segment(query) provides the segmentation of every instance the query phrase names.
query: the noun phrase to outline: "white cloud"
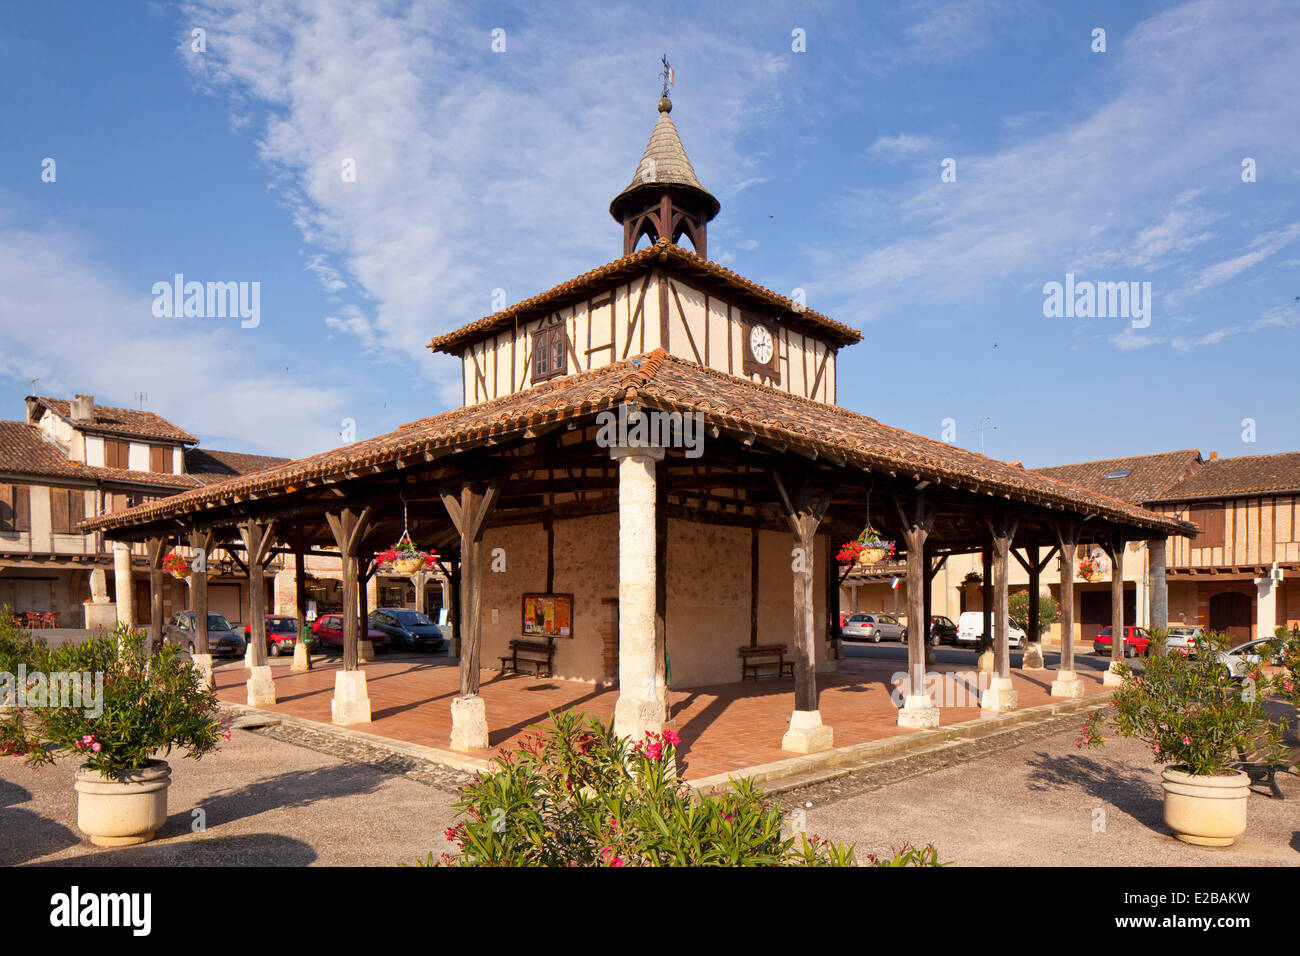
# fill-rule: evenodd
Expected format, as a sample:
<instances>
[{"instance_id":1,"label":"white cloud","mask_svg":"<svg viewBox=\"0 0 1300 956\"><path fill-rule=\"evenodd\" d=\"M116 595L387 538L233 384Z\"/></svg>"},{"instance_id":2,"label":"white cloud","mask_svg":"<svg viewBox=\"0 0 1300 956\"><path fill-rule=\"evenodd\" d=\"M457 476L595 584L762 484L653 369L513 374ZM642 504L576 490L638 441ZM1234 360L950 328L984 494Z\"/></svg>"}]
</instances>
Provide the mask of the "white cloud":
<instances>
[{"instance_id":1,"label":"white cloud","mask_svg":"<svg viewBox=\"0 0 1300 956\"><path fill-rule=\"evenodd\" d=\"M900 132L897 136L891 137L881 135L868 150L868 154L896 161L920 152L933 151L937 148L935 141L928 137Z\"/></svg>"},{"instance_id":2,"label":"white cloud","mask_svg":"<svg viewBox=\"0 0 1300 956\"><path fill-rule=\"evenodd\" d=\"M1192 290L1199 291L1226 282L1268 258L1300 237L1300 223L1292 223L1285 229L1272 231L1256 237L1250 244L1251 251L1235 257L1214 264L1201 271L1192 284Z\"/></svg>"}]
</instances>

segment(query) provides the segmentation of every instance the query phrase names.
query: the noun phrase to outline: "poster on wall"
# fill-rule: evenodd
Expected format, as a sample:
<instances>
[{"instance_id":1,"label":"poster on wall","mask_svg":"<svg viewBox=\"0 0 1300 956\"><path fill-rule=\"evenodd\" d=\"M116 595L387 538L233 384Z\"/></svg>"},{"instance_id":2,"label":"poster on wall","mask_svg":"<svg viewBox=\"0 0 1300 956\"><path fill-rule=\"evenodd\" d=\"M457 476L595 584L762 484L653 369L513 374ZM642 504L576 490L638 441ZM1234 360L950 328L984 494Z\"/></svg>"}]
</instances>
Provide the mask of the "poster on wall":
<instances>
[{"instance_id":1,"label":"poster on wall","mask_svg":"<svg viewBox=\"0 0 1300 956\"><path fill-rule=\"evenodd\" d=\"M531 635L565 638L572 638L573 602L572 594L539 594L523 594L523 635Z\"/></svg>"}]
</instances>

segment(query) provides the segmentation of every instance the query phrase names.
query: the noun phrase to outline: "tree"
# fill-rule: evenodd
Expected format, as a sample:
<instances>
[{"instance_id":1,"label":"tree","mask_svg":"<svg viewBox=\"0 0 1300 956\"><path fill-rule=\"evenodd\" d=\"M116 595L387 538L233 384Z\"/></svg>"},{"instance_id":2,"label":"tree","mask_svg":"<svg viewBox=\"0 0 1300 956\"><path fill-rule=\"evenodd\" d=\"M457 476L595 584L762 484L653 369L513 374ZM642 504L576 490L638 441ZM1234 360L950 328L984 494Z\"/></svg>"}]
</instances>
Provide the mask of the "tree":
<instances>
[{"instance_id":1,"label":"tree","mask_svg":"<svg viewBox=\"0 0 1300 956\"><path fill-rule=\"evenodd\" d=\"M1049 591L1043 589L1040 593L1039 610L1039 635L1030 635L1031 640L1040 639L1050 626L1059 620L1060 613L1059 604ZM1028 626L1030 592L1024 590L1015 592L1009 595L1009 616Z\"/></svg>"}]
</instances>

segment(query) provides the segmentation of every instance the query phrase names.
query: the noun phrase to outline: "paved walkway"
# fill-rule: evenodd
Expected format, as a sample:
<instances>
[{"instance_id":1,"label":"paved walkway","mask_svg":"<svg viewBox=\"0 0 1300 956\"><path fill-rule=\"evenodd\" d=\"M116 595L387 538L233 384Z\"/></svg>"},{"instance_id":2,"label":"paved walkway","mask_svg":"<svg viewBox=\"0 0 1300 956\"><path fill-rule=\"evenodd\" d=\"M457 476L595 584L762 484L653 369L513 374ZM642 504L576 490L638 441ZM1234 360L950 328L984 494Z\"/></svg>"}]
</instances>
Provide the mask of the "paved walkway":
<instances>
[{"instance_id":1,"label":"paved walkway","mask_svg":"<svg viewBox=\"0 0 1300 956\"><path fill-rule=\"evenodd\" d=\"M780 747L793 706L793 680L787 679L670 690L671 721L680 734L679 768L685 779L699 779L789 758ZM373 722L352 729L434 748L448 749L451 729L450 704L458 689L458 662L439 657L385 656L365 665ZM500 674L486 669L480 692L485 701L492 748L510 747L551 711L578 708L607 721L611 720L618 690L602 690L583 682ZM818 675L822 720L834 729L836 748L916 732L898 727L890 680L900 669L892 662L852 658L840 661L838 673ZM328 724L335 677L342 664L335 659L304 673L291 673L286 663L273 666L278 703L266 709ZM952 705L940 707L942 726L980 717L976 688L969 678L957 677L944 683ZM1021 709L1054 701L1049 692L1054 671L1012 671ZM220 698L237 703L246 703L243 662L226 662L215 669ZM1082 674L1090 694L1100 690L1100 674ZM931 670L948 674L971 673L961 666L938 664Z\"/></svg>"}]
</instances>

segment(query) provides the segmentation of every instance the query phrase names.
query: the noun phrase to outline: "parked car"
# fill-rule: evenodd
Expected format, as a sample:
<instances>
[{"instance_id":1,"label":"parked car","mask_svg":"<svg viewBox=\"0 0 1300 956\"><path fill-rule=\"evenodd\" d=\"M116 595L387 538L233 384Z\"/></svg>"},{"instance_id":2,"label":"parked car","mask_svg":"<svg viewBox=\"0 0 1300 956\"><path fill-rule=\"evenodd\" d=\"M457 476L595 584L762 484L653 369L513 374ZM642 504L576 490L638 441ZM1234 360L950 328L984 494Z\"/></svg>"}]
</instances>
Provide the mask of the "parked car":
<instances>
[{"instance_id":1,"label":"parked car","mask_svg":"<svg viewBox=\"0 0 1300 956\"><path fill-rule=\"evenodd\" d=\"M392 646L404 650L421 650L433 652L441 650L445 644L441 629L422 613L414 610L395 608L379 608L369 615L369 627L386 633Z\"/></svg>"},{"instance_id":2,"label":"parked car","mask_svg":"<svg viewBox=\"0 0 1300 956\"><path fill-rule=\"evenodd\" d=\"M851 640L867 640L878 643L882 640L903 640L904 628L893 615L878 613L861 613L850 616L842 631L843 638Z\"/></svg>"},{"instance_id":3,"label":"parked car","mask_svg":"<svg viewBox=\"0 0 1300 956\"><path fill-rule=\"evenodd\" d=\"M297 617L268 615L265 619L265 635L268 655L275 656L292 653L298 638ZM244 633L246 643L251 642L251 624L245 624Z\"/></svg>"},{"instance_id":4,"label":"parked car","mask_svg":"<svg viewBox=\"0 0 1300 956\"><path fill-rule=\"evenodd\" d=\"M932 645L949 644L955 645L957 640L957 627L952 620L944 616L932 616L930 623L930 641Z\"/></svg>"},{"instance_id":5,"label":"parked car","mask_svg":"<svg viewBox=\"0 0 1300 956\"><path fill-rule=\"evenodd\" d=\"M969 611L960 613L957 625L956 644L975 644L984 634L983 613L979 611ZM1008 647L1020 650L1024 649L1027 643L1026 629L1020 622L1009 618L1008 625Z\"/></svg>"},{"instance_id":6,"label":"parked car","mask_svg":"<svg viewBox=\"0 0 1300 956\"><path fill-rule=\"evenodd\" d=\"M1187 625L1171 625L1168 629L1165 645L1166 649L1172 650L1176 649L1190 655L1194 652L1196 640L1205 637L1206 632L1203 627Z\"/></svg>"},{"instance_id":7,"label":"parked car","mask_svg":"<svg viewBox=\"0 0 1300 956\"><path fill-rule=\"evenodd\" d=\"M208 616L208 638L209 652L215 656L223 655L238 656L243 655L246 645L244 639L234 630L223 615L209 611ZM195 615L193 611L183 611L175 614L164 627L164 640L185 647L188 652L194 655L197 651L195 628ZM160 645L156 641L155 649Z\"/></svg>"},{"instance_id":8,"label":"parked car","mask_svg":"<svg viewBox=\"0 0 1300 956\"><path fill-rule=\"evenodd\" d=\"M1123 653L1125 657L1132 657L1138 654L1145 656L1149 653L1150 638L1146 629L1134 626L1124 626ZM1093 645L1094 653L1100 655L1109 655L1112 651L1112 629L1109 625L1102 628L1094 638Z\"/></svg>"},{"instance_id":9,"label":"parked car","mask_svg":"<svg viewBox=\"0 0 1300 956\"><path fill-rule=\"evenodd\" d=\"M1285 640L1273 637L1250 640L1227 650L1215 651L1220 662L1226 667L1233 678L1242 680L1256 665L1263 664L1275 665L1281 663L1280 657L1284 650Z\"/></svg>"},{"instance_id":10,"label":"parked car","mask_svg":"<svg viewBox=\"0 0 1300 956\"><path fill-rule=\"evenodd\" d=\"M341 648L343 644L343 619L341 614L327 614L318 618L312 628L312 633L321 645L329 645ZM371 641L376 649L387 646L389 635L373 627L367 627L364 635L359 635Z\"/></svg>"}]
</instances>

